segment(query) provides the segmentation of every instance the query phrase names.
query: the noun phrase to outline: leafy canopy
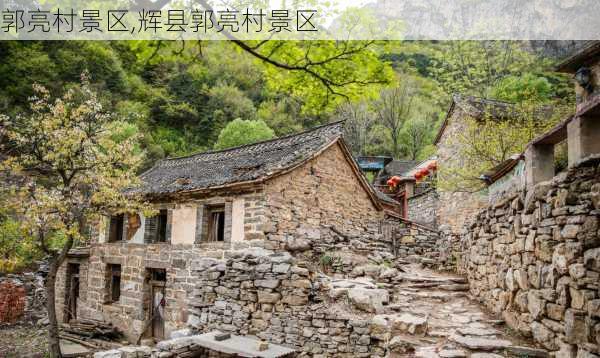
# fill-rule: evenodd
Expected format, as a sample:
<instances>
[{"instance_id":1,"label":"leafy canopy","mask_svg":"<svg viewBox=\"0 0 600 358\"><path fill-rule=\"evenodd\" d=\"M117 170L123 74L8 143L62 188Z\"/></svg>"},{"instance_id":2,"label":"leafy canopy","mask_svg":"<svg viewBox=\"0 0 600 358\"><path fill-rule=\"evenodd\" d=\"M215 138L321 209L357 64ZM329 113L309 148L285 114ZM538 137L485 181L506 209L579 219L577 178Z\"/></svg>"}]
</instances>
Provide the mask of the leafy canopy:
<instances>
[{"instance_id":1,"label":"leafy canopy","mask_svg":"<svg viewBox=\"0 0 600 358\"><path fill-rule=\"evenodd\" d=\"M261 120L243 120L238 118L227 124L227 125L220 133L213 149L224 149L257 142L274 138L275 134L273 130L267 126L265 122Z\"/></svg>"},{"instance_id":2,"label":"leafy canopy","mask_svg":"<svg viewBox=\"0 0 600 358\"><path fill-rule=\"evenodd\" d=\"M80 86L72 88L60 98L52 100L49 91L38 85L34 85L35 96L31 98L31 113L10 118L6 116L0 117L7 138L8 156L0 165L18 180L11 188L8 200L25 229L40 239L38 244L47 254L56 255L64 253L73 242L85 240L84 226L98 222L100 216L117 211L135 211L145 209L145 204L125 192L138 183L135 171L141 162L142 154L136 144L138 137L136 130L113 117L113 115L104 111L85 76ZM68 238L68 242L58 250L52 250L48 245L48 236L59 231Z\"/></svg>"}]
</instances>

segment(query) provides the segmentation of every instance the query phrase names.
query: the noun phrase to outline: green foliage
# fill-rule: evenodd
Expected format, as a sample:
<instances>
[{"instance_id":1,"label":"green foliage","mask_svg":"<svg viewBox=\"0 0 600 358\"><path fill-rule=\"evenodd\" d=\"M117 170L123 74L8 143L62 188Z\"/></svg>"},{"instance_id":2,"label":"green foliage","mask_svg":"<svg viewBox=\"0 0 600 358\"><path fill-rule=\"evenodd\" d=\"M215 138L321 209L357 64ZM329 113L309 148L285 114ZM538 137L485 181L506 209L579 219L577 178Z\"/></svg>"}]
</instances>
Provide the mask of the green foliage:
<instances>
[{"instance_id":1,"label":"green foliage","mask_svg":"<svg viewBox=\"0 0 600 358\"><path fill-rule=\"evenodd\" d=\"M407 157L412 160L415 160L420 157L420 154L431 141L432 126L432 122L421 118L417 118L413 117L404 124L400 132L400 140Z\"/></svg>"},{"instance_id":2,"label":"green foliage","mask_svg":"<svg viewBox=\"0 0 600 358\"><path fill-rule=\"evenodd\" d=\"M32 264L34 260L39 259L41 256L35 245L33 238L27 234L26 230L24 230L16 220L9 218L0 221L0 273L9 273L17 271Z\"/></svg>"},{"instance_id":3,"label":"green foliage","mask_svg":"<svg viewBox=\"0 0 600 358\"><path fill-rule=\"evenodd\" d=\"M226 124L228 125L221 131L215 144L214 149L224 149L257 142L274 138L274 131L270 128L261 120L243 120L238 118Z\"/></svg>"},{"instance_id":4,"label":"green foliage","mask_svg":"<svg viewBox=\"0 0 600 358\"><path fill-rule=\"evenodd\" d=\"M116 113L122 120L135 125L140 135L139 148L148 154L141 169L145 169L158 159L213 148L222 129L234 119L263 120L279 137L338 118L353 121L348 106L361 107L363 119L353 125L361 130L348 137L354 154L393 155L400 158L425 158L431 151L431 141L445 112L451 93L458 92L521 102L537 97L541 103L558 98L573 98L572 87L563 75L545 72L551 62L528 50L519 42L491 41L458 41L450 42L404 41L371 42L361 41L292 41L246 42L258 52L286 68L263 61L227 41L189 41L184 43L175 41L0 42L0 112L11 115L28 110L28 99L32 94L31 82L39 83L58 95L79 83L80 72L87 71L90 75L90 85L98 94L98 99L105 109ZM385 123L376 118L387 95L403 88L409 89L407 110ZM411 134L421 133L424 126L428 131L425 141L411 141Z\"/></svg>"},{"instance_id":5,"label":"green foliage","mask_svg":"<svg viewBox=\"0 0 600 358\"><path fill-rule=\"evenodd\" d=\"M322 270L326 272L330 271L334 266L338 266L342 264L342 260L341 257L331 253L323 253L319 258L319 263L321 267Z\"/></svg>"},{"instance_id":6,"label":"green foliage","mask_svg":"<svg viewBox=\"0 0 600 358\"><path fill-rule=\"evenodd\" d=\"M439 182L439 187L443 190L458 192L475 192L481 190L484 186L483 182L479 179L480 175L503 162L513 155L522 153L529 142L552 127L564 118L570 107L555 103L551 111L547 109L541 109L538 103L524 102L513 106L510 117L501 121L487 113L481 118L465 118L466 128L449 140L448 144L459 149L458 159L450 159L440 167L438 174Z\"/></svg>"},{"instance_id":7,"label":"green foliage","mask_svg":"<svg viewBox=\"0 0 600 358\"><path fill-rule=\"evenodd\" d=\"M526 101L533 102L544 102L549 100L552 94L552 88L550 83L546 78L537 76L531 73L528 73L522 76L508 76L502 79L498 85L492 89L492 96L495 98L515 103L521 103Z\"/></svg>"},{"instance_id":8,"label":"green foliage","mask_svg":"<svg viewBox=\"0 0 600 358\"><path fill-rule=\"evenodd\" d=\"M475 95L486 98L490 96L492 91L505 77L525 73L534 67L536 59L534 55L524 50L519 42L509 41L448 41L437 44L433 53L433 64L431 70L433 75L440 84L444 91L449 94L456 93Z\"/></svg>"}]
</instances>

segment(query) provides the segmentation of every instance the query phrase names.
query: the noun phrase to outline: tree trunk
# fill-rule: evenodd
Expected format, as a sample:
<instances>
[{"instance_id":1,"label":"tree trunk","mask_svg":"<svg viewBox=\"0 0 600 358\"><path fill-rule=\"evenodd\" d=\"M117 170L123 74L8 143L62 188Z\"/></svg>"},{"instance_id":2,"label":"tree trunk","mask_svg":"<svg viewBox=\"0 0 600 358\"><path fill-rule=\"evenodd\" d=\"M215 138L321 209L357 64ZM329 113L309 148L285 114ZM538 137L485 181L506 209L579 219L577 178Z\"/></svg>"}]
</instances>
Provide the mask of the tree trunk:
<instances>
[{"instance_id":1,"label":"tree trunk","mask_svg":"<svg viewBox=\"0 0 600 358\"><path fill-rule=\"evenodd\" d=\"M51 358L62 358L59 341L59 334L55 303L55 290L56 276L60 263L58 262L59 258L58 256L50 258L49 271L46 280L45 286L47 299L46 308L49 322L48 331L49 353Z\"/></svg>"},{"instance_id":2,"label":"tree trunk","mask_svg":"<svg viewBox=\"0 0 600 358\"><path fill-rule=\"evenodd\" d=\"M66 242L58 255L55 254L51 256L49 264L49 271L46 280L45 288L47 297L46 307L48 316L49 324L48 328L49 350L50 358L62 358L62 354L60 348L59 332L56 314L55 297L55 290L56 276L59 268L65 260L69 251L73 245L74 239L72 235L69 235Z\"/></svg>"}]
</instances>

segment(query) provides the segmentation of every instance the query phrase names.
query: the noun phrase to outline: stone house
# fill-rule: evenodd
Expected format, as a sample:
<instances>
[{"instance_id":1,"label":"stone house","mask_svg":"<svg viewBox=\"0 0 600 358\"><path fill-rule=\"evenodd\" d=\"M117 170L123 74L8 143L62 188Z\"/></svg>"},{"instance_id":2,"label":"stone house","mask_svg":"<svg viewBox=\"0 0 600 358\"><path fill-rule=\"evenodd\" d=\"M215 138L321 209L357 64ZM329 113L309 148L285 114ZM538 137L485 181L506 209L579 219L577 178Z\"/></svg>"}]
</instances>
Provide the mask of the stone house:
<instances>
[{"instance_id":1,"label":"stone house","mask_svg":"<svg viewBox=\"0 0 600 358\"><path fill-rule=\"evenodd\" d=\"M506 102L468 96L454 95L445 118L434 141L437 148L437 159L441 176L446 168L460 167L465 159L460 157L461 144L456 141L457 135L466 129L466 118L480 118L484 115L488 115L495 119L507 118L510 114L511 104ZM439 203L437 210L437 224L455 234L460 230L467 220L487 204L488 200L486 191L473 193L465 192L452 192L438 189Z\"/></svg>"},{"instance_id":2,"label":"stone house","mask_svg":"<svg viewBox=\"0 0 600 358\"><path fill-rule=\"evenodd\" d=\"M186 327L190 318L190 299L197 289L195 273L199 272L198 257L223 259L229 250L256 247L277 251L299 252L316 261L323 253L348 249L364 253L389 246L383 226L385 220L394 217L392 202L388 202L374 191L360 171L342 138L342 123L338 122L311 129L301 133L245 146L162 160L140 177L143 183L137 193L146 197L158 211L157 216L147 217L137 213L116 215L99 224L88 247L71 251L68 258L59 271L57 283L57 310L59 321L66 322L77 317L112 322L134 344L142 338L162 339L175 330Z\"/></svg>"}]
</instances>

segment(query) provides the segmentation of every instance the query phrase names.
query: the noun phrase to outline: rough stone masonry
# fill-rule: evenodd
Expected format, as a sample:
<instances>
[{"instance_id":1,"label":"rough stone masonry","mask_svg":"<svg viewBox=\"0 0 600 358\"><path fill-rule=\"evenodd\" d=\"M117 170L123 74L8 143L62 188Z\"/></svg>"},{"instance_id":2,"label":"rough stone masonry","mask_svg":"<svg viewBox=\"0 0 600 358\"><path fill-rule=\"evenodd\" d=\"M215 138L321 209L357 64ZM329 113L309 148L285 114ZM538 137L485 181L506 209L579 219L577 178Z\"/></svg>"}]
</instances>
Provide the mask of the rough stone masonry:
<instances>
[{"instance_id":1,"label":"rough stone masonry","mask_svg":"<svg viewBox=\"0 0 600 358\"><path fill-rule=\"evenodd\" d=\"M529 190L523 190L506 196L492 204L478 214L474 224L466 228L462 238L463 254L461 268L468 276L471 292L495 312L500 313L510 326L526 336L530 336L548 350L555 351L557 357L598 357L600 340L600 242L598 221L600 214L600 160L592 158L580 165L560 174L550 181L540 183Z\"/></svg>"}]
</instances>

